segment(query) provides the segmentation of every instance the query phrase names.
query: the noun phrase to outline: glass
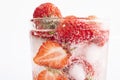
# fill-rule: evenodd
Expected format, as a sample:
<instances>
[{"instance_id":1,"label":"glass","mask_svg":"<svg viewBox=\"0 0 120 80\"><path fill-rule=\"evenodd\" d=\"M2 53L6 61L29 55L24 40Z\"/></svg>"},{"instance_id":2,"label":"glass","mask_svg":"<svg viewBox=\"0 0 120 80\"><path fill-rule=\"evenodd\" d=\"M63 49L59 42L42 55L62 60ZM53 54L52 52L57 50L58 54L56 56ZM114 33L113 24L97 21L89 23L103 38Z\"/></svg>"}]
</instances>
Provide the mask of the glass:
<instances>
[{"instance_id":1,"label":"glass","mask_svg":"<svg viewBox=\"0 0 120 80\"><path fill-rule=\"evenodd\" d=\"M68 18L34 18L31 20L33 23L33 28L30 32L31 47L32 57L32 64L33 80L46 80L44 79L51 80L105 80L106 78L107 54L108 56L108 44L109 30L100 20L92 16L88 16L90 17L74 18L76 17Z\"/></svg>"}]
</instances>

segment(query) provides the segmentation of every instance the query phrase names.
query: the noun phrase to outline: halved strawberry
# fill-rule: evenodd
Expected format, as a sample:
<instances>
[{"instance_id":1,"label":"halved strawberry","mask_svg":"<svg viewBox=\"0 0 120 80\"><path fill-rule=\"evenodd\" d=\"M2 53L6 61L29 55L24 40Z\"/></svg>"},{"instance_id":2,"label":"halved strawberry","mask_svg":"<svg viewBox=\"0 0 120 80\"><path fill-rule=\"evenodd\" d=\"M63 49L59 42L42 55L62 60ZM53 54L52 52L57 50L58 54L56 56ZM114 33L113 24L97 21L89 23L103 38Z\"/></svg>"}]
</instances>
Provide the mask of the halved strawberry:
<instances>
[{"instance_id":1,"label":"halved strawberry","mask_svg":"<svg viewBox=\"0 0 120 80\"><path fill-rule=\"evenodd\" d=\"M66 76L61 72L57 72L50 70L45 70L41 71L38 75L38 76L37 80L68 80Z\"/></svg>"},{"instance_id":2,"label":"halved strawberry","mask_svg":"<svg viewBox=\"0 0 120 80\"><path fill-rule=\"evenodd\" d=\"M42 47L41 45L37 54L34 58L35 59L33 59L35 63L39 65L44 66L55 68L59 68L58 69L65 67L66 63L67 64L70 54L67 53L66 50L64 50L61 46L61 45L56 42L52 41L49 40L49 41L44 42L42 45Z\"/></svg>"},{"instance_id":3,"label":"halved strawberry","mask_svg":"<svg viewBox=\"0 0 120 80\"><path fill-rule=\"evenodd\" d=\"M60 10L59 11L58 6L57 8L54 4L47 2L48 3L43 3L37 7L34 11L33 16L33 18L38 18L51 17L60 17L58 18L62 17Z\"/></svg>"}]
</instances>

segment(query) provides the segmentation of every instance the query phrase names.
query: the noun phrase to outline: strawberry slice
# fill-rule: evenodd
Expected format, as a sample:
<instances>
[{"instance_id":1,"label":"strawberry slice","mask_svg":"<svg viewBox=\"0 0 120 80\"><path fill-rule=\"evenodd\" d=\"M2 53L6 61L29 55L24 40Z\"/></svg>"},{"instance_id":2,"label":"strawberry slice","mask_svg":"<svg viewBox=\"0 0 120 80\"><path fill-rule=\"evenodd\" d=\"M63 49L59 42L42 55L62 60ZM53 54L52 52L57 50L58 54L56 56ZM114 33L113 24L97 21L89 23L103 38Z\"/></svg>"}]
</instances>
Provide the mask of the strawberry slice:
<instances>
[{"instance_id":1,"label":"strawberry slice","mask_svg":"<svg viewBox=\"0 0 120 80\"><path fill-rule=\"evenodd\" d=\"M60 46L61 45L56 42L52 41L49 40L49 41L44 42L41 47L40 47L38 52L36 56L33 58L35 59L33 59L35 63L39 65L44 66L55 68L59 68L58 69L65 67L66 63L67 64L70 54L69 54Z\"/></svg>"},{"instance_id":2,"label":"strawberry slice","mask_svg":"<svg viewBox=\"0 0 120 80\"><path fill-rule=\"evenodd\" d=\"M62 74L64 73L56 71L52 70L54 71L50 70L45 70L41 71L38 75L38 76L37 80L68 80L65 75Z\"/></svg>"}]
</instances>

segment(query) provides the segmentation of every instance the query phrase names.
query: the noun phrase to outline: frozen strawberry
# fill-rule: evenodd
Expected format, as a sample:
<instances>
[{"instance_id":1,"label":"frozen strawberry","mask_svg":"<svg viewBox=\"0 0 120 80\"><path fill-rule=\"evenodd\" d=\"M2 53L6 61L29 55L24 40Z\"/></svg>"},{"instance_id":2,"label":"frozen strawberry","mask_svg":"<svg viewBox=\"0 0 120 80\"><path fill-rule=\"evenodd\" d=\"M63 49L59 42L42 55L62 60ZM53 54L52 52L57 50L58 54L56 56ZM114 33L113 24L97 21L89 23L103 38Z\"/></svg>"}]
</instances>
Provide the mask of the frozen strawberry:
<instances>
[{"instance_id":1,"label":"frozen strawberry","mask_svg":"<svg viewBox=\"0 0 120 80\"><path fill-rule=\"evenodd\" d=\"M95 19L95 17L91 16L84 18L80 17L82 18L80 18L73 16L68 16L64 18L62 22L61 20L61 24L57 27L56 32L56 40L57 40L61 42L68 43L72 44L71 43L88 42L92 42L98 45L99 47L99 45L103 45L105 44L107 35L104 34L107 33L103 31L102 33L101 28L101 23L95 21L92 19ZM104 37L106 38L103 38Z\"/></svg>"},{"instance_id":2,"label":"frozen strawberry","mask_svg":"<svg viewBox=\"0 0 120 80\"><path fill-rule=\"evenodd\" d=\"M99 27L98 28L98 24L97 26L96 23L92 21L90 22L84 19L81 19L74 16L69 16L68 18L67 16L57 28L56 30L57 34L57 37L56 37L59 41L63 42L67 43L65 42L71 42L69 43L73 42L78 43L78 42L89 41L95 36L97 32Z\"/></svg>"},{"instance_id":3,"label":"frozen strawberry","mask_svg":"<svg viewBox=\"0 0 120 80\"><path fill-rule=\"evenodd\" d=\"M59 68L58 69L65 67L66 63L67 64L70 54L67 53L66 50L64 50L61 46L61 45L56 42L52 41L49 40L49 41L44 42L41 47L40 47L38 52L36 56L34 58L34 62L39 65L44 66L55 68Z\"/></svg>"},{"instance_id":4,"label":"frozen strawberry","mask_svg":"<svg viewBox=\"0 0 120 80\"><path fill-rule=\"evenodd\" d=\"M58 18L62 17L60 10L53 4L48 2L49 3L44 3L38 6L35 10L33 14L33 18L38 18L51 17L58 17Z\"/></svg>"},{"instance_id":5,"label":"frozen strawberry","mask_svg":"<svg viewBox=\"0 0 120 80\"><path fill-rule=\"evenodd\" d=\"M38 76L37 80L68 80L62 72L57 71L53 70L54 71L50 70L45 70L41 71L38 75Z\"/></svg>"},{"instance_id":6,"label":"frozen strawberry","mask_svg":"<svg viewBox=\"0 0 120 80\"><path fill-rule=\"evenodd\" d=\"M42 29L40 28L45 29L47 28L48 29L54 29L58 23L59 22L58 19L55 18L61 18L62 16L60 10L59 11L58 6L57 8L54 4L47 2L48 3L44 3L38 6L34 11L33 15L33 19L31 21L36 25L34 26L38 29Z\"/></svg>"},{"instance_id":7,"label":"frozen strawberry","mask_svg":"<svg viewBox=\"0 0 120 80\"><path fill-rule=\"evenodd\" d=\"M91 80L93 78L94 74L94 70L92 66L89 62L82 58L76 57L77 58L73 57L75 58L71 58L69 63L68 66L63 69L64 73L66 73L69 79L70 80Z\"/></svg>"}]
</instances>

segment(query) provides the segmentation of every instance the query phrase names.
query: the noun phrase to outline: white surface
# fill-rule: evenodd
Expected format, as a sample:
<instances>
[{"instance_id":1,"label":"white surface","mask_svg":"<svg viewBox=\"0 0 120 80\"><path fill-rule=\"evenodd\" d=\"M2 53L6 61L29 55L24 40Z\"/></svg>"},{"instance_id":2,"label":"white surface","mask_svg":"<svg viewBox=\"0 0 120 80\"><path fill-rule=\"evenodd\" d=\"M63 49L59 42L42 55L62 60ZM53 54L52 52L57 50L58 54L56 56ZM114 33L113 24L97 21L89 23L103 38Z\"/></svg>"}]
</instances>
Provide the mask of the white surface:
<instances>
[{"instance_id":1,"label":"white surface","mask_svg":"<svg viewBox=\"0 0 120 80\"><path fill-rule=\"evenodd\" d=\"M77 13L76 15L86 16L87 15L94 14L99 16L105 18L110 21L110 43L109 48L108 65L107 80L120 80L120 36L119 37L120 31L120 24L119 20L120 16L119 14L120 11L118 11L120 6L119 5L119 0L70 0L60 0L50 0L1 0L0 3L0 80L32 80L31 75L31 65L30 54L29 35L28 37L29 33L28 30L29 30L31 26L30 22L29 22L32 17L32 15L34 8L40 4L40 2L49 1L53 1L64 13L64 15ZM66 1L70 2L66 5L65 4ZM72 5L71 8L68 6ZM76 7L80 6L79 7L79 8ZM63 9L68 9L66 10Z\"/></svg>"}]
</instances>

